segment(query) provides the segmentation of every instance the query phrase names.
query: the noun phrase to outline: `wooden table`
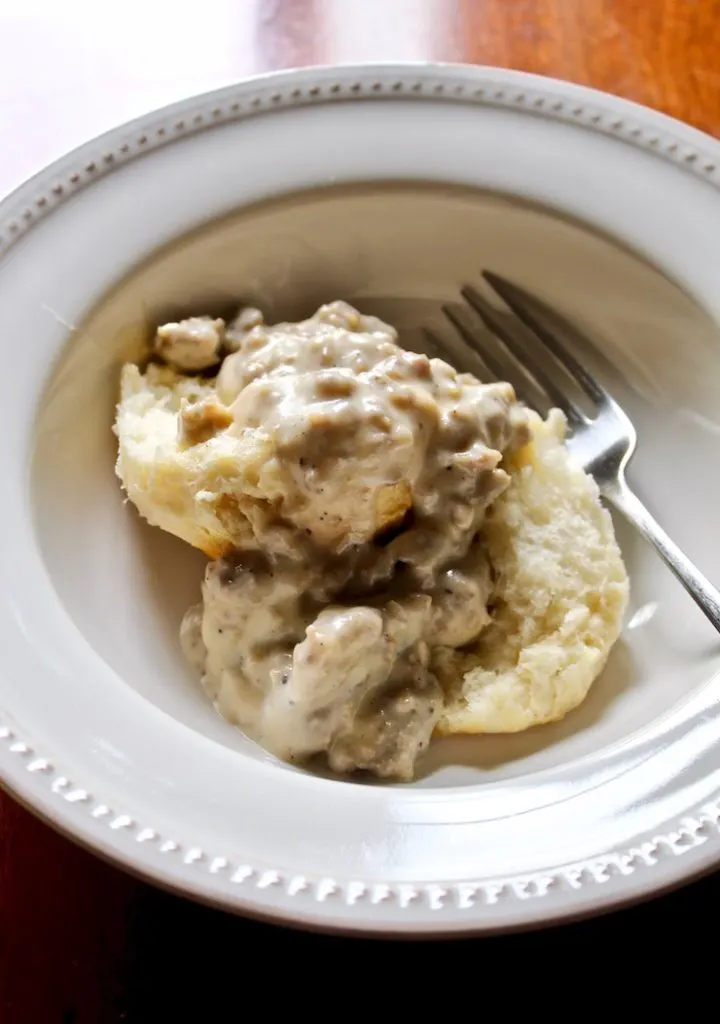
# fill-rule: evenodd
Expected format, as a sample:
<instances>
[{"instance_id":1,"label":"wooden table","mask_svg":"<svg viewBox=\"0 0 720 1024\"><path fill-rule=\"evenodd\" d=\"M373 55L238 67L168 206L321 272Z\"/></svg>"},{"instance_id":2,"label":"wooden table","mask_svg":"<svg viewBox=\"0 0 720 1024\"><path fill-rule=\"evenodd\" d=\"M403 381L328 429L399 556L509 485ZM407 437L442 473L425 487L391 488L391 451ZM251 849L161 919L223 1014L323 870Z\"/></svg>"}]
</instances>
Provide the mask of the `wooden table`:
<instances>
[{"instance_id":1,"label":"wooden table","mask_svg":"<svg viewBox=\"0 0 720 1024\"><path fill-rule=\"evenodd\" d=\"M494 64L553 75L604 89L657 108L720 136L720 0L201 0L191 5L174 0L128 0L114 8L88 0L34 0L0 7L0 133L4 147L0 167L0 193L83 139L151 107L261 71L317 63L426 58ZM7 797L0 797L0 1024L84 1024L120 1020L184 1020L195 1005L199 1022L230 1019L218 1010L228 985L243 1006L243 992L254 988L256 964L280 968L279 985L302 948L323 974L344 963L352 968L353 992L370 965L381 979L389 962L416 979L427 965L426 989L442 984L442 957L461 955L453 944L387 946L297 934L228 917L158 892L97 861L36 821ZM688 935L720 894L718 878L711 878L644 906L594 922L568 926L548 933L484 941L472 956L484 976L506 960L537 961L540 951L564 962L573 949L604 944L610 962L628 942L639 950L659 934ZM305 979L295 1006L304 1006Z\"/></svg>"}]
</instances>

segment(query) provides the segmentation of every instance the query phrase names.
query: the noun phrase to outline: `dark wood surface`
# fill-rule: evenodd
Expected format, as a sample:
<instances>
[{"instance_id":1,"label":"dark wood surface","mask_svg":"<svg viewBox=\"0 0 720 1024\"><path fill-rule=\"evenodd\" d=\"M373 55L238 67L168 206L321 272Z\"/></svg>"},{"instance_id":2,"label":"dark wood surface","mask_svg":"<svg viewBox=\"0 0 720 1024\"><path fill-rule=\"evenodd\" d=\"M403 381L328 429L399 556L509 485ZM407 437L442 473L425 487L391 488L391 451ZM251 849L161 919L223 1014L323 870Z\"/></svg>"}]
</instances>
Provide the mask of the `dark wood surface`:
<instances>
[{"instance_id":1,"label":"dark wood surface","mask_svg":"<svg viewBox=\"0 0 720 1024\"><path fill-rule=\"evenodd\" d=\"M260 70L334 61L431 58L500 65L553 75L596 87L645 103L720 136L720 2L716 0L251 0L203 0L195 9L218 26L217 47L202 47L200 57L210 69L205 79L168 51L167 39L182 35L189 47L194 32L182 7L148 2L146 18L141 5L130 3L117 28L117 46L124 54L106 78L107 110L127 113L115 97L147 98L146 106ZM0 796L0 1024L92 1024L105 1021L230 1020L244 1012L244 995L255 986L258 966L279 967L279 988L302 956L313 958L316 984L336 963L355 990L383 976L389 961L416 979L428 970L428 989L443 984L436 971L452 973L460 955L457 944L387 945L306 935L232 918L154 890L105 865L46 828L7 797ZM605 964L645 947L687 949L698 926L719 901L720 885L714 876L654 902L595 921L517 937L480 940L471 956L467 941L461 947L482 975L504 962L537 963L540 955L565 963L582 950ZM0 65L0 93L21 104L26 62L11 58L47 36L45 47L54 45L42 22L49 4L30 4L23 17L0 12L5 72ZM29 138L12 171L16 176L54 154ZM53 9L67 13L62 31L77 41L75 19L105 6L71 2ZM87 92L89 70L73 60L66 69L78 103ZM34 89L53 93L52 64L33 63ZM143 55L158 45L153 74L132 53L141 38ZM218 1009L229 990L237 1000L237 1014ZM76 140L47 128L57 145ZM84 128L96 128L88 98ZM308 1006L299 990L296 1006Z\"/></svg>"}]
</instances>

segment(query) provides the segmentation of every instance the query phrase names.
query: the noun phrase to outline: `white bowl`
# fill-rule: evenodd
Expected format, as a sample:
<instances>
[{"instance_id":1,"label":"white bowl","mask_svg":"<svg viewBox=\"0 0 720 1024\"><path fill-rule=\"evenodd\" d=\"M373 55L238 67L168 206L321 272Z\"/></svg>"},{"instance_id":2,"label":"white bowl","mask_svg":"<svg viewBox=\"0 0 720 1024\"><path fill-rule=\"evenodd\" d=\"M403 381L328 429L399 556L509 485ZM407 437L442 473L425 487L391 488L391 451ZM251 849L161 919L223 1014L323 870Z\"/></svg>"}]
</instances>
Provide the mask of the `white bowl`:
<instances>
[{"instance_id":1,"label":"white bowl","mask_svg":"<svg viewBox=\"0 0 720 1024\"><path fill-rule=\"evenodd\" d=\"M638 426L640 441L631 480L675 538L711 577L720 578L720 555L709 511L720 499L716 464L720 426L717 278L720 146L701 134L644 109L562 83L488 69L401 66L317 70L272 76L182 103L108 134L48 169L0 205L0 325L13 361L2 406L3 468L0 651L0 772L8 787L67 832L152 879L230 908L331 928L400 932L454 932L498 929L600 909L677 881L714 863L718 857L717 638L695 606L649 549L622 523L617 524L634 591L625 635L585 704L559 724L517 735L436 743L422 776L413 786L365 786L325 779L282 765L218 717L180 656L177 633L181 615L196 598L204 559L183 544L143 524L123 500L114 472L113 410L120 364L137 353L150 327L169 313L213 310L241 300L260 305L270 317L298 317L339 296L398 324L409 347L420 343L419 327L442 324L438 309L485 265L535 291L583 326L615 369L596 367Z\"/></svg>"}]
</instances>

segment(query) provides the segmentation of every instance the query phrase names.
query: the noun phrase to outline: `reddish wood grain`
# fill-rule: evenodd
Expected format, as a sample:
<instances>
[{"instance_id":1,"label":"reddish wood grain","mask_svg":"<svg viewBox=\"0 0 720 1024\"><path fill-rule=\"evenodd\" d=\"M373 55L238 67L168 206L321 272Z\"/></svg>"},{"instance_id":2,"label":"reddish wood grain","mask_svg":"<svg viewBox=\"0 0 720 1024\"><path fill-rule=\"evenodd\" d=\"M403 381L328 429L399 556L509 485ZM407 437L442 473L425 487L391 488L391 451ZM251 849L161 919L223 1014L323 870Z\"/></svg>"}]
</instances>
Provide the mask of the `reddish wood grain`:
<instances>
[{"instance_id":1,"label":"reddish wood grain","mask_svg":"<svg viewBox=\"0 0 720 1024\"><path fill-rule=\"evenodd\" d=\"M602 89L648 105L692 123L706 131L720 133L720 62L717 56L720 39L720 4L715 0L692 2L685 0L545 0L461 0L462 20L467 32L464 57L474 63L492 63L558 77Z\"/></svg>"},{"instance_id":2,"label":"reddish wood grain","mask_svg":"<svg viewBox=\"0 0 720 1024\"><path fill-rule=\"evenodd\" d=\"M203 18L223 15L217 49L234 75L310 63L379 59L440 59L502 65L566 78L643 102L720 136L720 0L256 0L202 0ZM208 994L217 989L218 960L229 975L247 943L268 959L276 948L291 958L298 942L311 945L311 955L330 956L331 940L307 939L234 920L154 892L95 859L56 835L4 796L0 798L0 1019L6 1024L80 1024L120 1020L163 1020L198 1001L209 1010ZM17 20L2 13L0 27L5 53L31 51L36 27L31 17ZM654 906L670 907L688 919L717 894L717 882L707 882L688 891ZM159 64L172 38L172 23L166 36L135 13L123 37L155 31ZM626 912L621 928L662 927L660 910ZM169 64L181 92L189 80L187 66ZM609 941L614 926L606 922L593 926ZM74 4L68 2L66 32L73 33ZM172 19L194 18L176 4ZM127 64L128 82L133 74L131 52ZM199 58L212 61L214 54L204 51ZM197 1020L222 1019L201 1013ZM87 88L104 87L94 81Z\"/></svg>"}]
</instances>

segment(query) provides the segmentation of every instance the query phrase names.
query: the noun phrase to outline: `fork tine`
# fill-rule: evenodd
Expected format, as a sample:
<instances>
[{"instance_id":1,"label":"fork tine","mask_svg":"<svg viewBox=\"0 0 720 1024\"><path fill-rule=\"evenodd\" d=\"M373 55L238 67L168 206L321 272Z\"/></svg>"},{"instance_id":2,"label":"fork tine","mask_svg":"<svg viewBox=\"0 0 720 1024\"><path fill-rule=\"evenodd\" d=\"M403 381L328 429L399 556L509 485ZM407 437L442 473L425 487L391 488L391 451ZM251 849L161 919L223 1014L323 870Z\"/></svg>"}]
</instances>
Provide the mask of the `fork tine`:
<instances>
[{"instance_id":1,"label":"fork tine","mask_svg":"<svg viewBox=\"0 0 720 1024\"><path fill-rule=\"evenodd\" d=\"M445 315L455 329L457 334L468 348L472 350L487 372L480 378L485 382L507 382L511 384L518 399L545 414L551 405L542 389L526 372L493 334L492 339L496 341L495 352L476 336L451 305L442 306Z\"/></svg>"},{"instance_id":2,"label":"fork tine","mask_svg":"<svg viewBox=\"0 0 720 1024\"><path fill-rule=\"evenodd\" d=\"M456 329L457 334L465 347L471 350L476 358L480 359L488 372L488 376L491 380L500 381L505 379L506 371L499 361L495 360L492 355L484 350L480 351L475 339L471 336L465 325L461 322L450 306L443 306L442 311Z\"/></svg>"},{"instance_id":3,"label":"fork tine","mask_svg":"<svg viewBox=\"0 0 720 1024\"><path fill-rule=\"evenodd\" d=\"M581 365L578 361L565 347L542 320L542 303L533 296L501 277L489 271L483 271L482 276L512 311L538 338L549 350L555 358L577 382L591 399L600 407L608 402L608 394Z\"/></svg>"},{"instance_id":4,"label":"fork tine","mask_svg":"<svg viewBox=\"0 0 720 1024\"><path fill-rule=\"evenodd\" d=\"M508 329L502 318L484 298L471 286L466 286L461 289L461 294L466 301L480 317L487 328L501 341L504 346L537 383L540 388L546 393L552 403L563 411L572 426L577 427L588 422L584 414L563 389L559 387L527 349L513 335Z\"/></svg>"},{"instance_id":5,"label":"fork tine","mask_svg":"<svg viewBox=\"0 0 720 1024\"><path fill-rule=\"evenodd\" d=\"M431 357L444 358L443 346L441 341L439 338L433 331L426 327L423 327L422 333L426 340L426 342L431 350L429 354Z\"/></svg>"},{"instance_id":6,"label":"fork tine","mask_svg":"<svg viewBox=\"0 0 720 1024\"><path fill-rule=\"evenodd\" d=\"M453 334L453 346L449 346L448 340L444 339L425 326L423 333L433 350L433 354L438 358L455 366L460 366L466 362L474 364L462 367L482 378L489 373L492 377L492 371L482 357L476 346L468 343L467 338L460 334ZM452 350L455 345L459 348L458 352Z\"/></svg>"}]
</instances>

